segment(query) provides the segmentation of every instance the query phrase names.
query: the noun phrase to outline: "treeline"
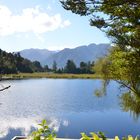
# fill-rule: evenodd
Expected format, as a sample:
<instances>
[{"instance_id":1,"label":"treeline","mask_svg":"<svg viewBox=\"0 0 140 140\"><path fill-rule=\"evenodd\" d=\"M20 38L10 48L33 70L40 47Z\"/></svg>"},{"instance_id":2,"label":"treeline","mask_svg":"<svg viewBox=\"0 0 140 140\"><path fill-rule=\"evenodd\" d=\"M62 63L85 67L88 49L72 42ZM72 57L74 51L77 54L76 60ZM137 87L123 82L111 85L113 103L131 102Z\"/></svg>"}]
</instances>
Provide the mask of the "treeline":
<instances>
[{"instance_id":1,"label":"treeline","mask_svg":"<svg viewBox=\"0 0 140 140\"><path fill-rule=\"evenodd\" d=\"M31 61L22 57L21 57L20 53L7 53L7 52L0 49L0 74L24 73L42 72L47 72L60 73L64 73L81 74L93 74L94 72L93 70L94 62L81 62L79 67L77 67L73 60L68 60L66 64L63 68L58 68L57 65L56 61L54 61L52 66L50 69L47 65L43 67L41 66L40 62L36 61L31 62Z\"/></svg>"},{"instance_id":2,"label":"treeline","mask_svg":"<svg viewBox=\"0 0 140 140\"><path fill-rule=\"evenodd\" d=\"M28 73L39 72L43 71L43 69L39 62L37 61L31 62L31 61L20 56L20 53L8 53L0 49L0 74L4 74L17 73L21 72L24 73Z\"/></svg>"},{"instance_id":3,"label":"treeline","mask_svg":"<svg viewBox=\"0 0 140 140\"><path fill-rule=\"evenodd\" d=\"M67 61L66 65L62 68L58 68L57 65L56 61L54 61L51 70L48 66L47 64L44 68L45 71L48 71L56 73L63 73L78 74L93 74L95 73L93 69L94 65L94 61L92 62L90 62L90 61L86 63L87 62L80 62L80 66L78 68L76 65L73 60L67 60Z\"/></svg>"}]
</instances>

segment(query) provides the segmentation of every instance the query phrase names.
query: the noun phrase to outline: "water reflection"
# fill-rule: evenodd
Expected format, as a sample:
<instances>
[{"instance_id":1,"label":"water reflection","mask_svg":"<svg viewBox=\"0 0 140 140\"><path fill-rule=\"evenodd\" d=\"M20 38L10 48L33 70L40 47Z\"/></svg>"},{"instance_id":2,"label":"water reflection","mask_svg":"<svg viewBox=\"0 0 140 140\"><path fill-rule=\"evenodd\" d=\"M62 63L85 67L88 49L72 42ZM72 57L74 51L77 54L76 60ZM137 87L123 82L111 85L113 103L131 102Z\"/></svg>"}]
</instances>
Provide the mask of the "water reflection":
<instances>
[{"instance_id":1,"label":"water reflection","mask_svg":"<svg viewBox=\"0 0 140 140\"><path fill-rule=\"evenodd\" d=\"M94 92L95 96L97 97L101 97L106 96L107 92L107 87L110 81L111 80L102 80L102 87L101 85L100 89L96 89Z\"/></svg>"},{"instance_id":2,"label":"water reflection","mask_svg":"<svg viewBox=\"0 0 140 140\"><path fill-rule=\"evenodd\" d=\"M0 130L0 140L10 140L12 137L17 136L27 136L39 126L37 124L41 122L42 118L37 118L37 117L35 118L12 118L7 120L5 119L0 119L0 125L1 123ZM51 128L57 132L59 131L60 127L68 127L69 123L67 120L62 120L55 118L48 118L50 119L44 118L47 119L48 124L50 128Z\"/></svg>"},{"instance_id":3,"label":"water reflection","mask_svg":"<svg viewBox=\"0 0 140 140\"><path fill-rule=\"evenodd\" d=\"M131 90L130 89L132 88L127 88L124 86L120 85L120 89L128 90L126 91L128 92L122 92L121 95L117 96L119 97L119 100L120 104L119 104L121 108L124 112L130 112L130 114L133 118L134 120L138 120L140 116L140 94L139 92L140 90L140 85L138 86L137 87L138 90L134 92ZM109 83L109 80L103 80L102 83L102 85L100 89L96 89L94 92L94 95L99 98L101 98L107 95L107 87Z\"/></svg>"},{"instance_id":4,"label":"water reflection","mask_svg":"<svg viewBox=\"0 0 140 140\"><path fill-rule=\"evenodd\" d=\"M133 117L135 120L139 120L138 119L140 116L140 97L137 96L131 92L129 92L122 94L120 97L120 105L123 111L127 112L131 112L130 113Z\"/></svg>"},{"instance_id":5,"label":"water reflection","mask_svg":"<svg viewBox=\"0 0 140 140\"><path fill-rule=\"evenodd\" d=\"M121 95L123 91L119 90L119 84L114 81L112 81L108 84L106 89L102 89L106 93L104 97L100 98L96 98L93 94L97 88L101 90L101 80L82 80L78 79L74 80L62 79L29 79L31 80L10 81L11 88L5 91L0 97L0 101L2 104L0 107L0 125L1 123L0 132L0 138L3 140L10 140L13 136L18 135L28 135L36 126L40 121L44 119L48 120L50 126L54 128L58 132L57 135L58 137L71 138L80 138L80 133L84 132L88 133L94 131L103 131L109 137L114 137L117 133L120 137L131 134L136 136L139 132L140 128L140 123L139 119L136 124L131 116L130 118L129 112L125 112L121 110L119 105L120 99L116 95ZM9 81L4 81L7 85Z\"/></svg>"},{"instance_id":6,"label":"water reflection","mask_svg":"<svg viewBox=\"0 0 140 140\"><path fill-rule=\"evenodd\" d=\"M11 118L7 120L8 119L1 118L0 121L1 126L0 129L0 139L3 139L1 140L6 139L4 140L8 139L7 140L9 139L10 140L10 138L15 136L16 135L25 135L29 134L32 129L32 128L36 127L36 123L35 119L31 118L28 118L24 119L26 118L19 119L15 118Z\"/></svg>"}]
</instances>

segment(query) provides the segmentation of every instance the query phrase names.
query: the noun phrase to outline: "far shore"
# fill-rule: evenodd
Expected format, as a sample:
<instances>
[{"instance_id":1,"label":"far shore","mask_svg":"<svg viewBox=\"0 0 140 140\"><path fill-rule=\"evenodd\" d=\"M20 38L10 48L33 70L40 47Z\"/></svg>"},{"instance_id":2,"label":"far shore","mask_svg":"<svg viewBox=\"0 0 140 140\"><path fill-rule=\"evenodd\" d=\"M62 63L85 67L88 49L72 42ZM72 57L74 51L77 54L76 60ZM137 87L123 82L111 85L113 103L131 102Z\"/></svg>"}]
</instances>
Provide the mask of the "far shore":
<instances>
[{"instance_id":1,"label":"far shore","mask_svg":"<svg viewBox=\"0 0 140 140\"><path fill-rule=\"evenodd\" d=\"M40 73L26 73L10 74L6 74L2 75L1 80L17 80L24 79L39 78L45 78L60 79L102 79L102 76L101 75L93 74L62 74L52 73L42 72Z\"/></svg>"}]
</instances>

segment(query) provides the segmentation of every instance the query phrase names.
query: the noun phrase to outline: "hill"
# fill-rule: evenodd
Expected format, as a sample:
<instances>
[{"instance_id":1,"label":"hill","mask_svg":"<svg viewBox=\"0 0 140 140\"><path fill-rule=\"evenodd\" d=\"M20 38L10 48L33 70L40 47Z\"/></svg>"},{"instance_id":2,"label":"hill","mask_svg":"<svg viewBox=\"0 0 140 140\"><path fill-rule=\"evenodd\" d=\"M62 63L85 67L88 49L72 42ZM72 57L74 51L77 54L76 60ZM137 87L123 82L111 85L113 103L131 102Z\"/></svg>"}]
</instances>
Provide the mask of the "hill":
<instances>
[{"instance_id":1,"label":"hill","mask_svg":"<svg viewBox=\"0 0 140 140\"><path fill-rule=\"evenodd\" d=\"M32 49L27 49L20 51L21 56L28 59L32 61L38 61L42 63L43 62L49 57L56 53L56 51L50 51L46 49L36 49L30 48Z\"/></svg>"},{"instance_id":2,"label":"hill","mask_svg":"<svg viewBox=\"0 0 140 140\"><path fill-rule=\"evenodd\" d=\"M110 47L110 45L108 44L97 44L99 45L93 44L91 44L87 46L86 45L77 47L73 49L66 48L58 52L54 51L50 51L45 49L44 50L34 49L24 50L20 52L21 56L22 56L31 60L38 60L42 65L46 65L46 64L50 67L52 67L54 61L56 61L57 65L59 68L64 67L68 59L69 60L73 60L78 67L81 61L87 62L90 61L95 61L99 58L104 56L108 54L108 50Z\"/></svg>"}]
</instances>

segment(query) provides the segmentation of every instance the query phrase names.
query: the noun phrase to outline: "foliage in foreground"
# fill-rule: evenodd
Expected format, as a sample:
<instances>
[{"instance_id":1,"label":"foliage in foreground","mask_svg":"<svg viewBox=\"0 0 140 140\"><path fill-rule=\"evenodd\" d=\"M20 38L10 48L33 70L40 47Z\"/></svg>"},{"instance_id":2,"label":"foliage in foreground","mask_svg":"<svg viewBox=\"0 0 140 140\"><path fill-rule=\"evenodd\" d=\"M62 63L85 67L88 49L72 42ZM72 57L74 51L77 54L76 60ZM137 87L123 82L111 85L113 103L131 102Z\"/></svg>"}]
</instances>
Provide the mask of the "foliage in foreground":
<instances>
[{"instance_id":1,"label":"foliage in foreground","mask_svg":"<svg viewBox=\"0 0 140 140\"><path fill-rule=\"evenodd\" d=\"M91 134L91 137L87 136L85 133L81 133L82 137L81 139L84 140L89 140L93 139L94 140L98 140L102 139L103 140L107 140L107 139L104 134L105 133L99 132L97 134L93 132L89 133Z\"/></svg>"},{"instance_id":2,"label":"foliage in foreground","mask_svg":"<svg viewBox=\"0 0 140 140\"><path fill-rule=\"evenodd\" d=\"M48 125L47 124L46 120L43 120L41 124L39 124L40 128L37 128L39 129L33 132L32 133L29 137L28 139L31 140L54 140L55 137L56 139L56 135L54 131L50 129Z\"/></svg>"},{"instance_id":3,"label":"foliage in foreground","mask_svg":"<svg viewBox=\"0 0 140 140\"><path fill-rule=\"evenodd\" d=\"M54 140L56 137L56 135L53 129L52 131L47 124L46 120L44 120L40 123L42 124L39 124L40 128L37 128L39 129L33 132L32 133L29 137L28 139L31 140ZM81 140L107 140L107 138L103 132L99 132L97 133L91 132L90 134L91 136L86 135L85 133L81 133ZM130 134L128 137L123 137L122 140L140 140L140 137L138 136L137 135L134 139ZM116 135L114 140L120 140L118 136L117 137Z\"/></svg>"},{"instance_id":4,"label":"foliage in foreground","mask_svg":"<svg viewBox=\"0 0 140 140\"><path fill-rule=\"evenodd\" d=\"M89 133L91 134L91 136L87 136L85 133L81 133L82 137L81 139L84 140L107 140L106 136L103 134L105 133L99 132L97 134L93 132ZM130 135L127 137L123 137L122 140L136 140L140 140L140 137L138 136L135 137L135 138ZM117 136L115 136L114 140L120 140L122 139L118 139L120 138Z\"/></svg>"}]
</instances>

